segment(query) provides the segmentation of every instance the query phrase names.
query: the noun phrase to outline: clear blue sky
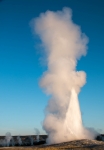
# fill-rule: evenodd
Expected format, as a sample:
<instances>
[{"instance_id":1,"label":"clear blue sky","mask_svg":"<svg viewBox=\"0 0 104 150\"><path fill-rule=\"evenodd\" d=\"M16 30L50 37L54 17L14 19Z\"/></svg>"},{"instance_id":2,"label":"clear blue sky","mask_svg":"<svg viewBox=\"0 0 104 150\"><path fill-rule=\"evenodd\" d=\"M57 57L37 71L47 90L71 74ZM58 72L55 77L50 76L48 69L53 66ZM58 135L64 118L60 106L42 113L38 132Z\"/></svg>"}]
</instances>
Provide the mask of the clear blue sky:
<instances>
[{"instance_id":1,"label":"clear blue sky","mask_svg":"<svg viewBox=\"0 0 104 150\"><path fill-rule=\"evenodd\" d=\"M79 98L82 114L84 125L88 127L92 127L104 133L104 0L40 0L1 0L0 3L0 135L4 135L8 131L15 135L21 134L22 135L31 134L35 134L34 128L38 128L42 134L43 132L41 127L41 123L44 117L44 109L47 103L48 98L42 91L39 87L38 82L43 72L46 68L44 64L42 64L41 57L42 57L41 52L39 48L39 41L32 33L32 31L29 25L32 18L38 17L40 13L49 10L55 11L60 10L65 6L71 8L73 12L73 20L76 24L80 25L83 32L87 35L89 39L88 48L88 52L86 57L82 57L78 63L77 70L84 70L87 74L87 81L86 85L82 89Z\"/></svg>"}]
</instances>

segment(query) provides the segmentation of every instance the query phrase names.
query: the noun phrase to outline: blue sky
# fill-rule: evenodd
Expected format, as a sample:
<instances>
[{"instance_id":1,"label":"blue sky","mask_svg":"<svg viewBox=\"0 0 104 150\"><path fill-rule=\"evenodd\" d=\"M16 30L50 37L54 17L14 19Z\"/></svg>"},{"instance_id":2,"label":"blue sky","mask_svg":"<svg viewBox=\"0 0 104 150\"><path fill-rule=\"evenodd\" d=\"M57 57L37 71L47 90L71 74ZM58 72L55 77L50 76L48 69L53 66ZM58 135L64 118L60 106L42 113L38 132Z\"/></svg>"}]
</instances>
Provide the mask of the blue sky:
<instances>
[{"instance_id":1,"label":"blue sky","mask_svg":"<svg viewBox=\"0 0 104 150\"><path fill-rule=\"evenodd\" d=\"M84 125L88 127L92 127L104 133L104 74L104 0L63 0L59 1L53 0L2 0L0 3L0 135L4 135L8 131L15 135L21 134L22 135L31 134L35 134L34 128L38 128L42 135L44 132L41 126L42 121L44 118L44 109L47 104L48 98L43 92L40 88L38 84L39 80L46 68L45 64L42 58L41 49L39 48L40 40L36 36L32 34L32 30L29 24L32 19L39 16L40 13L49 10L55 11L60 10L64 7L70 7L73 12L73 21L81 27L82 31L88 36L89 40L88 47L88 51L86 57L81 58L78 63L77 70L84 70L87 75L87 81L86 85L82 89L79 98L83 120Z\"/></svg>"}]
</instances>

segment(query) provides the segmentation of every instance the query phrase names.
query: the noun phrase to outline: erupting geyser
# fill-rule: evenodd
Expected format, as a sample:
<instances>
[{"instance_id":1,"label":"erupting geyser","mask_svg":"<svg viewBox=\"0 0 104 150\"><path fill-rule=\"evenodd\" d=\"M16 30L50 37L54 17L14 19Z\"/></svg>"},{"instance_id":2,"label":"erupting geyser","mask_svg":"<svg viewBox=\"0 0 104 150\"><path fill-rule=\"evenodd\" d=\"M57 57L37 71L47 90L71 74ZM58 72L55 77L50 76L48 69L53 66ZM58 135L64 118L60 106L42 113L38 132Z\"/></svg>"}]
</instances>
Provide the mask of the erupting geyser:
<instances>
[{"instance_id":1,"label":"erupting geyser","mask_svg":"<svg viewBox=\"0 0 104 150\"><path fill-rule=\"evenodd\" d=\"M72 14L71 9L67 8L63 8L63 9L64 10L55 12L49 11L45 12L47 13L42 13L39 17L33 20L34 28L35 33L38 34L43 44L43 45L47 60L47 70L43 75L43 76L40 81L40 86L44 89L46 93L50 95L51 97L46 108L47 113L44 120L43 125L44 130L45 130L48 135L47 143L55 143L67 141L77 139L83 139L88 138L92 139L94 138L94 134L90 132L84 127L83 126L78 99L78 95L80 91L80 88L85 84L86 80L86 76L85 72L81 71L76 71L77 60L80 59L81 56L86 54L86 45L88 41L86 36L81 31L79 26L73 23L72 18L71 19Z\"/></svg>"}]
</instances>

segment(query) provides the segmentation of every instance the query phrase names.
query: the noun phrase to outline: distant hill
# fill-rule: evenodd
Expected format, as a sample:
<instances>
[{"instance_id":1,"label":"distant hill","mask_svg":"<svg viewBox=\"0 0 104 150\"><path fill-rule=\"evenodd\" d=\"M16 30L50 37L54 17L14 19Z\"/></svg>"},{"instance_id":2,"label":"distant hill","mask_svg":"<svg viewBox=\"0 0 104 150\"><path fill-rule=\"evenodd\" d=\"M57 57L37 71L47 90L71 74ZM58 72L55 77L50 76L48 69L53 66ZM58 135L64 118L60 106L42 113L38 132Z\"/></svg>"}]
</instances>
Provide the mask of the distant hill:
<instances>
[{"instance_id":1,"label":"distant hill","mask_svg":"<svg viewBox=\"0 0 104 150\"><path fill-rule=\"evenodd\" d=\"M41 150L60 150L58 149L63 150L104 150L104 134L102 134L98 136L97 135L96 140L86 140L88 139L81 140L77 140L66 142L56 144L48 145L47 146L46 141L47 135L39 135L39 141L37 141L36 136L37 135L32 135L20 136L21 140L22 140L22 144L20 145L19 146L17 138L19 136L12 136L15 144L13 145L15 146L12 146L11 141L9 146L11 147L3 147L2 142L1 142L4 138L5 140L5 136L0 136L0 150L26 150L24 149L29 150L38 150L36 149ZM32 142L31 144L31 140L32 138Z\"/></svg>"},{"instance_id":2,"label":"distant hill","mask_svg":"<svg viewBox=\"0 0 104 150\"><path fill-rule=\"evenodd\" d=\"M57 144L47 145L30 146L28 147L29 146L23 147L24 146L18 147L6 147L6 149L2 147L1 149L0 147L0 150L26 150L24 149L29 150L104 150L104 143L103 141L91 140L83 139L85 140L78 140L66 142Z\"/></svg>"}]
</instances>

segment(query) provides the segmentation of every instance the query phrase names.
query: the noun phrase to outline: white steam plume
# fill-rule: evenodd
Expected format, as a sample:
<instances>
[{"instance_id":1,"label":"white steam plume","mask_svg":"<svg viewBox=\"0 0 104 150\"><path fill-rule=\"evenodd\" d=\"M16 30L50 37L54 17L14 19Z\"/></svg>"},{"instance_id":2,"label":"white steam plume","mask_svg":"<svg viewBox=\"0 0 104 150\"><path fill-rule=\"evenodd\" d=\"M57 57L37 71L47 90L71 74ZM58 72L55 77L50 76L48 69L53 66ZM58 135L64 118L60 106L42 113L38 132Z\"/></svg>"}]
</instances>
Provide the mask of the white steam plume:
<instances>
[{"instance_id":1,"label":"white steam plume","mask_svg":"<svg viewBox=\"0 0 104 150\"><path fill-rule=\"evenodd\" d=\"M36 139L38 143L39 141L39 137L40 131L36 128L34 128L36 135Z\"/></svg>"},{"instance_id":2,"label":"white steam plume","mask_svg":"<svg viewBox=\"0 0 104 150\"><path fill-rule=\"evenodd\" d=\"M7 132L5 136L4 145L6 145L8 148L10 146L10 142L12 138L11 133L9 132Z\"/></svg>"},{"instance_id":3,"label":"white steam plume","mask_svg":"<svg viewBox=\"0 0 104 150\"><path fill-rule=\"evenodd\" d=\"M19 145L22 145L22 141L20 136L17 136L17 140Z\"/></svg>"},{"instance_id":4,"label":"white steam plume","mask_svg":"<svg viewBox=\"0 0 104 150\"><path fill-rule=\"evenodd\" d=\"M33 19L34 29L35 33L38 34L43 44L45 53L47 58L47 70L43 75L40 81L40 86L44 89L47 94L51 95L51 99L50 99L46 108L47 112L43 123L43 127L47 134L48 134L48 138L47 142L50 143L55 143L62 142L70 140L79 139L90 138L94 138L94 135L89 132L88 130L83 127L78 99L78 95L80 91L80 88L85 84L86 80L86 76L85 72L81 71L76 71L77 60L83 55L86 55L86 45L88 41L87 37L82 33L79 26L73 23L72 18L72 14L71 9L67 8L63 8L63 9L64 10L55 12L49 11L45 12L47 13L42 13L39 17L34 20Z\"/></svg>"}]
</instances>

